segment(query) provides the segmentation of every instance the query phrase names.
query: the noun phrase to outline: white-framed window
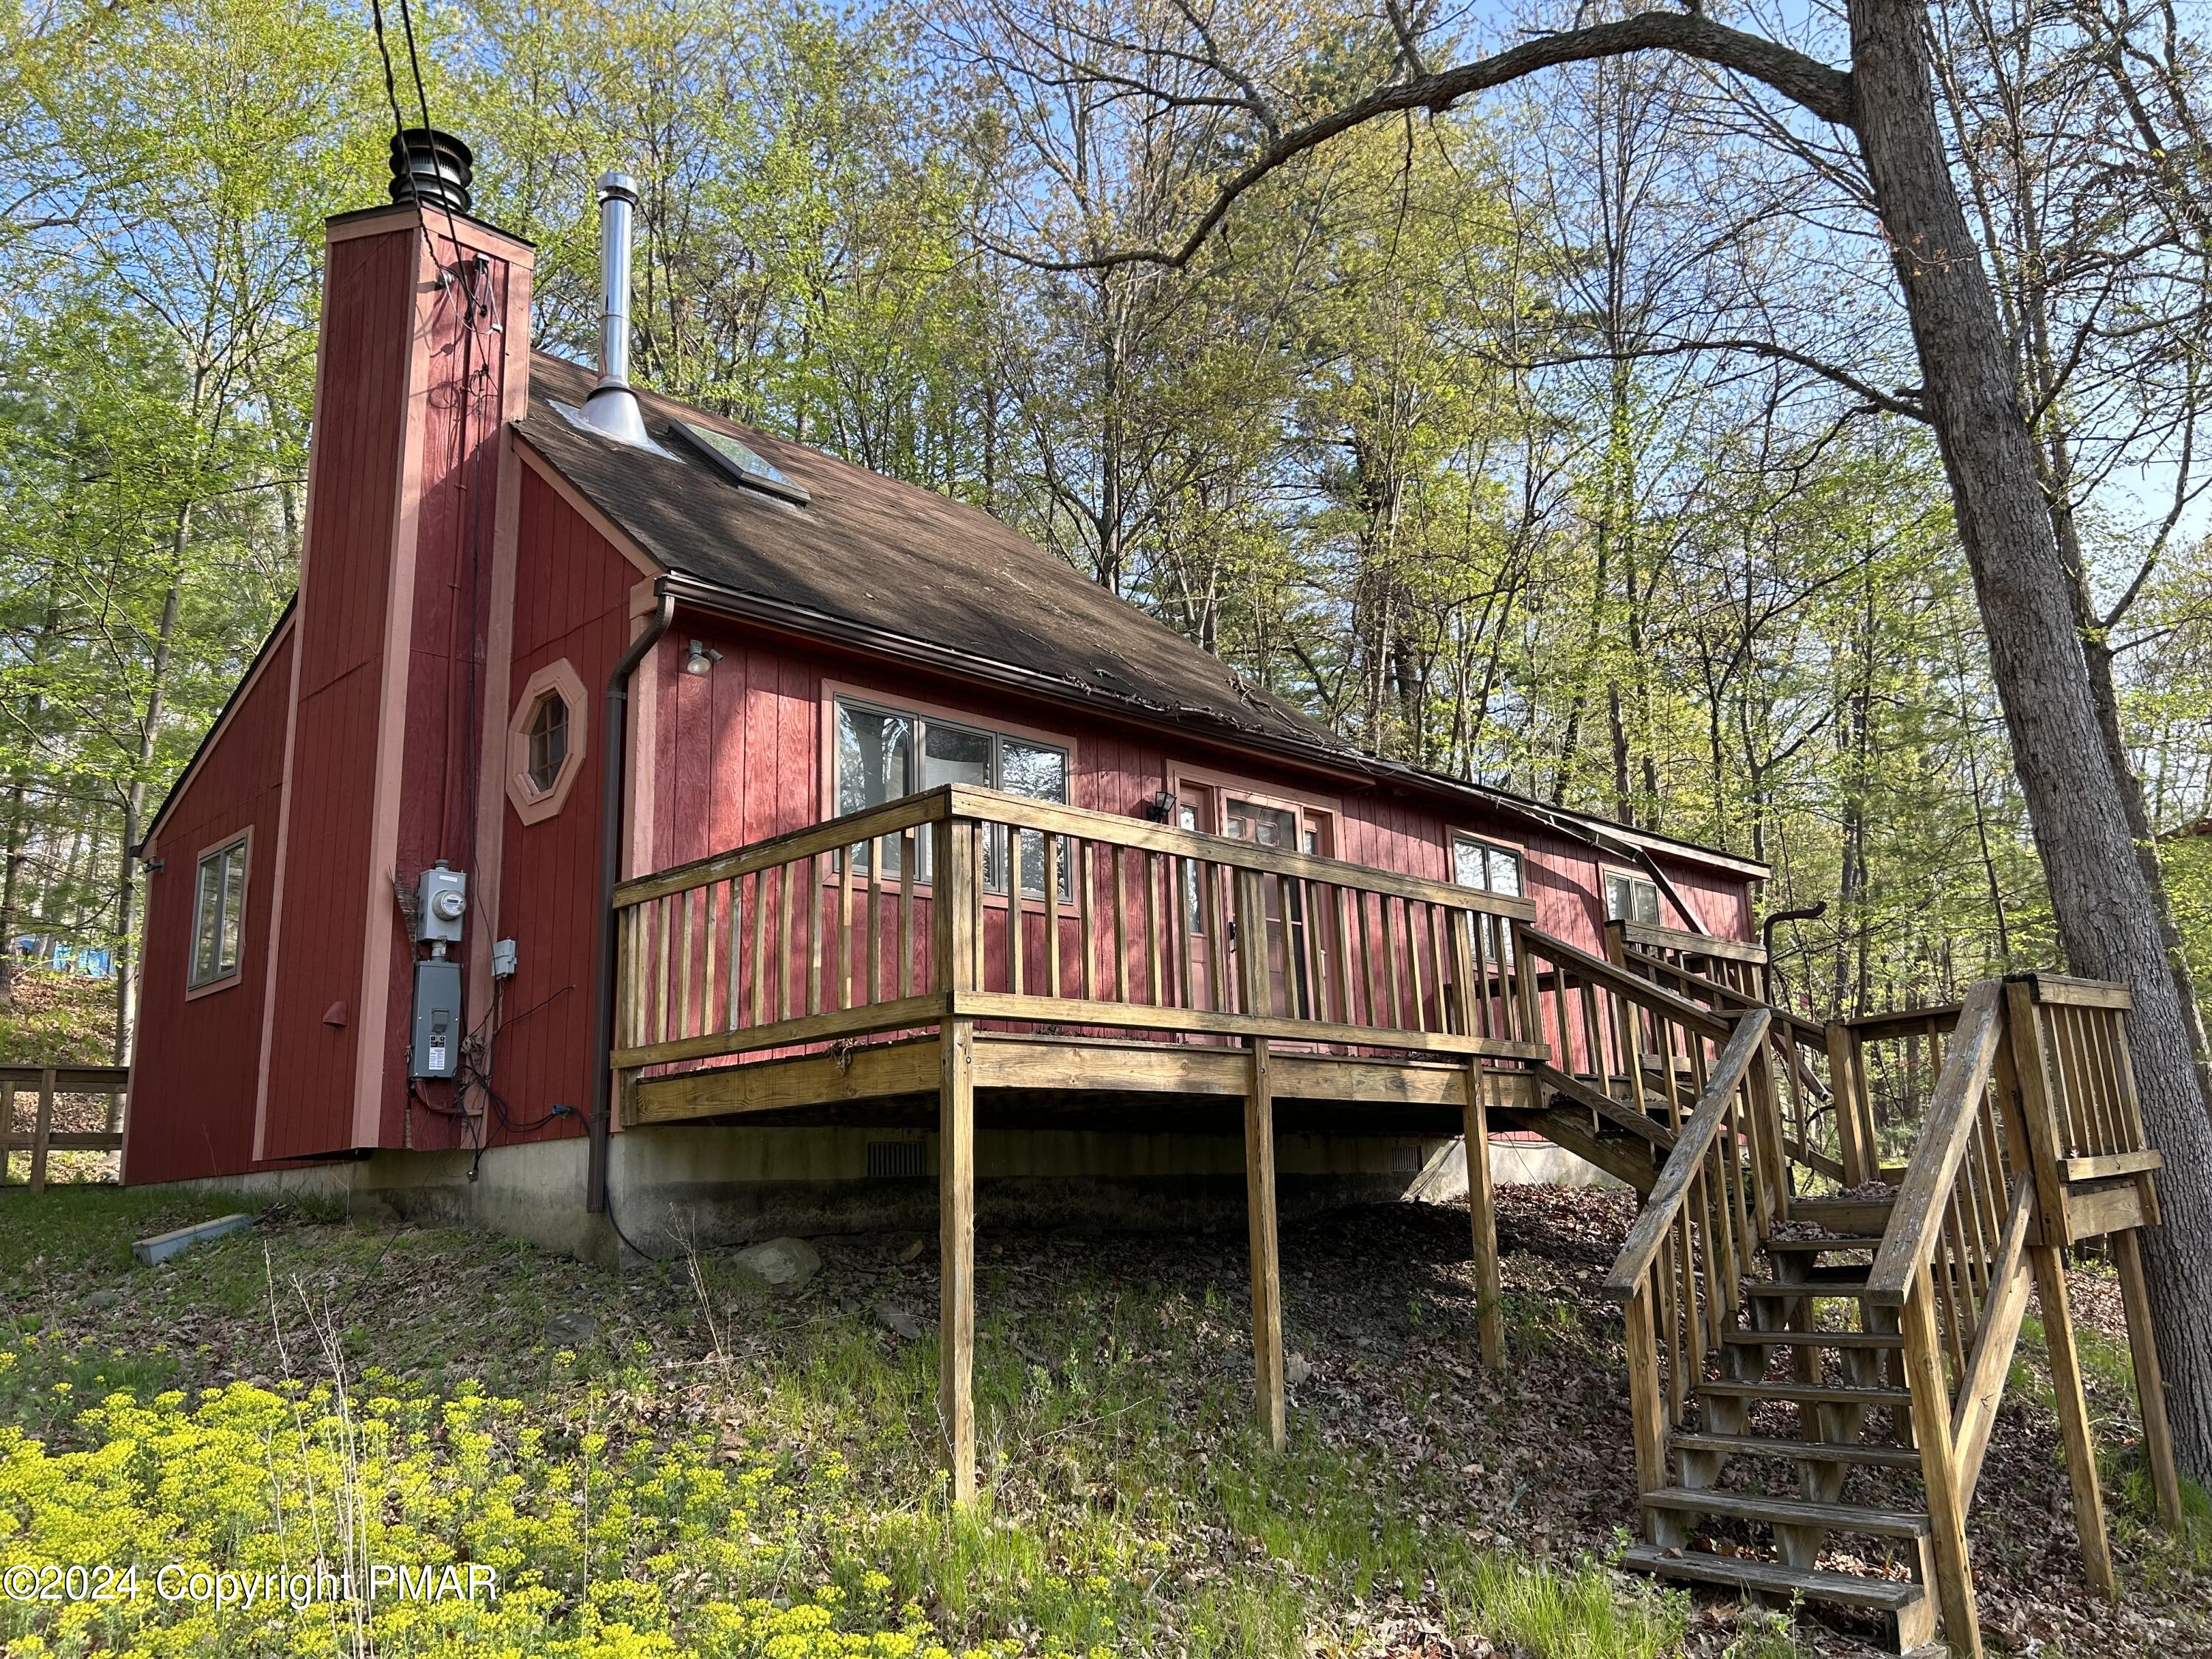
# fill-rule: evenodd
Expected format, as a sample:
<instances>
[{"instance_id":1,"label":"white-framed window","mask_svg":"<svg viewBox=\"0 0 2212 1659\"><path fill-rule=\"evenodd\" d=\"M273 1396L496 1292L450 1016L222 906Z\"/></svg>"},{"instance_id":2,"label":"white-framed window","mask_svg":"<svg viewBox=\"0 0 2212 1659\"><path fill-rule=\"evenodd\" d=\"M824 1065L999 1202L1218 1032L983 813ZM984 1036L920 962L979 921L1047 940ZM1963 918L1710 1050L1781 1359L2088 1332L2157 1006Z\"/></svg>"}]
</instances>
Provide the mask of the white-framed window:
<instances>
[{"instance_id":1,"label":"white-framed window","mask_svg":"<svg viewBox=\"0 0 2212 1659\"><path fill-rule=\"evenodd\" d=\"M1466 834L1455 834L1452 838L1453 874L1456 884L1503 896L1522 897L1525 891L1522 854L1517 849ZM1513 949L1510 931L1501 925L1491 934L1471 915L1468 921L1478 961L1490 963L1502 949L1509 967L1512 964ZM1492 936L1503 942L1493 947Z\"/></svg>"},{"instance_id":2,"label":"white-framed window","mask_svg":"<svg viewBox=\"0 0 2212 1659\"><path fill-rule=\"evenodd\" d=\"M196 873L188 988L201 989L238 976L240 963L249 837L241 835L201 854Z\"/></svg>"},{"instance_id":3,"label":"white-framed window","mask_svg":"<svg viewBox=\"0 0 2212 1659\"><path fill-rule=\"evenodd\" d=\"M1463 834L1453 836L1454 878L1457 884L1505 896L1521 897L1524 891L1522 855L1518 850Z\"/></svg>"},{"instance_id":4,"label":"white-framed window","mask_svg":"<svg viewBox=\"0 0 2212 1659\"><path fill-rule=\"evenodd\" d=\"M1659 893L1656 883L1648 878L1621 871L1605 872L1606 920L1624 921L1656 927L1660 924Z\"/></svg>"},{"instance_id":5,"label":"white-framed window","mask_svg":"<svg viewBox=\"0 0 2212 1659\"><path fill-rule=\"evenodd\" d=\"M842 817L948 784L965 784L1066 805L1069 800L1070 756L1062 746L978 725L840 696L836 701L834 731L836 811ZM1042 898L1045 888L1043 836L1026 830L1020 835L1021 891ZM984 864L987 891L1005 892L1007 860L1005 832L986 837ZM1073 897L1072 875L1063 844L1058 886L1063 901ZM927 836L919 842L917 878L930 879L931 845ZM895 848L886 855L886 875L899 874ZM866 872L869 853L864 848L855 866Z\"/></svg>"}]
</instances>

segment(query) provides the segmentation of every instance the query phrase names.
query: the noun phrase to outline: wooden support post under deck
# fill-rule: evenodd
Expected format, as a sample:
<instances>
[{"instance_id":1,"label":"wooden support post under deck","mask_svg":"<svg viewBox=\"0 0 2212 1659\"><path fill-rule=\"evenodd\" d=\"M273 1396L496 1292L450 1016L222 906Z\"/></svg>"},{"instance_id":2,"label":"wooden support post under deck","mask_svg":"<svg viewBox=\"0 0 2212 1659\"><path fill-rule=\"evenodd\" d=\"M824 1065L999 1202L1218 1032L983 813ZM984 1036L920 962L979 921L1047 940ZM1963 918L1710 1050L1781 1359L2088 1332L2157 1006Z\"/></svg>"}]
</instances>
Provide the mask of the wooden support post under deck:
<instances>
[{"instance_id":1,"label":"wooden support post under deck","mask_svg":"<svg viewBox=\"0 0 2212 1659\"><path fill-rule=\"evenodd\" d=\"M1961 1659L1980 1659L1983 1651L1965 1527L1965 1515L1957 1462L1950 1431L1950 1404L1942 1338L1936 1322L1934 1276L1924 1261L1918 1269L1901 1311L1906 1379L1911 1395L1911 1419L1920 1454L1930 1523L1944 1637L1951 1653Z\"/></svg>"},{"instance_id":2,"label":"wooden support post under deck","mask_svg":"<svg viewBox=\"0 0 2212 1659\"><path fill-rule=\"evenodd\" d=\"M1632 1409L1632 1436L1639 1492L1659 1491L1668 1484L1668 1448L1666 1416L1656 1356L1657 1338L1650 1297L1650 1275L1625 1306L1625 1342ZM1674 1543L1678 1539L1662 1535L1666 1525L1662 1511L1647 1509L1643 1516L1646 1534L1655 1543Z\"/></svg>"},{"instance_id":3,"label":"wooden support post under deck","mask_svg":"<svg viewBox=\"0 0 2212 1659\"><path fill-rule=\"evenodd\" d=\"M1463 1122L1474 1262L1476 1272L1480 1352L1484 1364L1492 1370L1502 1369L1504 1359L1502 1288L1486 1127L1486 1077L1478 1059L1468 1063L1466 1083L1467 1093Z\"/></svg>"},{"instance_id":4,"label":"wooden support post under deck","mask_svg":"<svg viewBox=\"0 0 2212 1659\"><path fill-rule=\"evenodd\" d=\"M50 1139L52 1131L56 1079L54 1068L47 1067L41 1071L36 1116L31 1152L29 1187L33 1193L42 1192L46 1183Z\"/></svg>"},{"instance_id":5,"label":"wooden support post under deck","mask_svg":"<svg viewBox=\"0 0 2212 1659\"><path fill-rule=\"evenodd\" d=\"M972 1503L976 1492L975 1447L972 1383L975 1317L974 1182L974 1054L972 1021L951 1018L943 1024L940 1041L939 1188L941 1282L939 1417L942 1456L950 1477L950 1494L955 1504Z\"/></svg>"},{"instance_id":6,"label":"wooden support post under deck","mask_svg":"<svg viewBox=\"0 0 2212 1659\"><path fill-rule=\"evenodd\" d=\"M1286 1428L1279 1280L1274 1133L1268 1040L1255 1037L1251 1046L1251 1082L1245 1104L1245 1144L1254 1334L1255 1406L1259 1423L1277 1450L1285 1445Z\"/></svg>"},{"instance_id":7,"label":"wooden support post under deck","mask_svg":"<svg viewBox=\"0 0 2212 1659\"><path fill-rule=\"evenodd\" d=\"M2118 1273L2137 1388L2145 1445L2161 1516L2169 1530L2180 1528L2182 1510L2160 1359L2152 1328L2148 1297L2135 1231L2130 1228L2110 1235L2110 1244Z\"/></svg>"},{"instance_id":8,"label":"wooden support post under deck","mask_svg":"<svg viewBox=\"0 0 2212 1659\"><path fill-rule=\"evenodd\" d=\"M2056 1246L2036 1244L2029 1247L2045 1335L2052 1385L2060 1420L2085 1573L2090 1586L2109 1599L2118 1598L2096 1462L2095 1443L2083 1392L2064 1266Z\"/></svg>"}]
</instances>

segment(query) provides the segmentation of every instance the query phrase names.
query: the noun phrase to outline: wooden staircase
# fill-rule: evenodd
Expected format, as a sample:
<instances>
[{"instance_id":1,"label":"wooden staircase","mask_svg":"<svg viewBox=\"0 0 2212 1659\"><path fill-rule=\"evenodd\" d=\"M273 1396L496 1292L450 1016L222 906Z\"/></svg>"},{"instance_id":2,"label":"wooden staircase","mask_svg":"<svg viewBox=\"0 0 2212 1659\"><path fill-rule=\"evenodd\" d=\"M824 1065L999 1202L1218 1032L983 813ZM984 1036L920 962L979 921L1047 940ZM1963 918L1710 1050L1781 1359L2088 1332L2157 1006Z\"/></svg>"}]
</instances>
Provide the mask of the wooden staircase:
<instances>
[{"instance_id":1,"label":"wooden staircase","mask_svg":"<svg viewBox=\"0 0 2212 1659\"><path fill-rule=\"evenodd\" d=\"M1905 1340L1895 1317L1865 1298L1880 1234L1838 1233L1830 1237L1772 1237L1764 1242L1765 1276L1742 1284L1741 1323L1723 1332L1715 1375L1691 1383L1695 1418L1667 1431L1672 1481L1642 1494L1647 1542L1627 1553L1626 1564L1662 1577L1726 1588L1765 1600L1820 1601L1871 1615L1899 1652L1923 1646L1935 1636L1933 1522L1916 1480L1922 1455L1912 1440L1911 1394L1902 1376ZM1817 1200L1794 1204L1799 1226L1817 1227ZM1725 1554L1694 1547L1702 1542L1726 1545ZM1834 1564L1847 1551L1850 1566Z\"/></svg>"},{"instance_id":2,"label":"wooden staircase","mask_svg":"<svg viewBox=\"0 0 2212 1659\"><path fill-rule=\"evenodd\" d=\"M1960 1006L1820 1027L1761 1002L1738 946L1614 925L1607 962L1525 928L1518 979L1553 1058L1538 1070L1543 1098L1520 1120L1636 1184L1647 1200L1607 1284L1623 1308L1644 1536L1624 1565L1753 1600L1845 1609L1904 1653L1942 1637L1954 1655L1981 1652L1966 1530L1974 1491L2032 1287L2042 1301L2087 1576L2111 1594L2112 1568L2058 1249L2091 1234L2109 1235L2126 1285L2154 1474L2163 1501L2173 1479L2131 1229L2156 1223L2155 1153L2145 1146L2128 1060L2124 989L2039 975L1976 985ZM1923 1070L1924 1110L1904 1164L1884 1165L1876 1103L1894 1109L1899 1068L1879 1045L1904 1042Z\"/></svg>"}]
</instances>

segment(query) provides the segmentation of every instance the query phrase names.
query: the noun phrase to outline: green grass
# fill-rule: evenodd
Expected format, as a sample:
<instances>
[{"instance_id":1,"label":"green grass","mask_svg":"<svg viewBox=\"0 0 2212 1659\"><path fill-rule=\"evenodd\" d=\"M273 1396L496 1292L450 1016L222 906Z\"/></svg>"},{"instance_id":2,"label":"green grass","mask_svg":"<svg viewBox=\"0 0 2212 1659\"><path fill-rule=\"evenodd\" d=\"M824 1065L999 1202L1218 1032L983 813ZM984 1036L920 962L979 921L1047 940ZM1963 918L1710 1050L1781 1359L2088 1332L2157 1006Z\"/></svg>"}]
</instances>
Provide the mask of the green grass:
<instances>
[{"instance_id":1,"label":"green grass","mask_svg":"<svg viewBox=\"0 0 2212 1659\"><path fill-rule=\"evenodd\" d=\"M1645 1589L1626 1596L1618 1591L1611 1577L1595 1563L1583 1561L1569 1571L1533 1566L1501 1555L1481 1560L1474 1573L1471 1628L1513 1644L1541 1659L1656 1659L1681 1651L1688 1624L1687 1597ZM1784 1645L1777 1655L1795 1654L1795 1645Z\"/></svg>"},{"instance_id":2,"label":"green grass","mask_svg":"<svg viewBox=\"0 0 2212 1659\"><path fill-rule=\"evenodd\" d=\"M983 1502L950 1508L935 1465L935 1341L893 1342L871 1312L878 1293L926 1310L928 1280L905 1277L888 1242L841 1291L837 1259L805 1296L769 1297L716 1256L618 1277L483 1235L363 1229L296 1211L148 1270L131 1265L129 1239L236 1207L223 1199L64 1188L0 1203L0 1555L65 1557L80 1510L108 1505L102 1534L224 1565L255 1561L283 1515L295 1546L314 1504L358 1486L363 1526L388 1549L503 1562L514 1592L495 1617L444 1615L378 1626L379 1653L878 1655L927 1650L1237 1656L1279 1659L1371 1647L1392 1619L1415 1615L1540 1659L1650 1659L1686 1650L1689 1601L1619 1575L1586 1551L1544 1550L1528 1516L1475 1512L1456 1468L1393 1456L1389 1437L1316 1405L1295 1411L1288 1449L1273 1454L1249 1427L1249 1373L1234 1363L1242 1312L1212 1289L1057 1267L1048 1294L1018 1267L983 1262L976 1376ZM204 1628L172 1607L141 1606L95 1628L51 1609L0 1602L0 1644L12 1655L91 1652L101 1643L164 1653L329 1650L326 1618L278 1612ZM1515 1350L1533 1364L1590 1334L1529 1301L1517 1311ZM1466 1310L1422 1303L1405 1328L1438 1348L1466 1343ZM1448 1377L1416 1366L1396 1395L1414 1409ZM338 1453L367 1423L380 1451L350 1475ZM1794 1653L1787 1635L1749 1626L1742 1656ZM343 1359L343 1391L319 1342Z\"/></svg>"},{"instance_id":3,"label":"green grass","mask_svg":"<svg viewBox=\"0 0 2212 1659\"><path fill-rule=\"evenodd\" d=\"M2128 1346L2077 1320L2075 1344L2097 1439L2100 1482L2107 1494L2121 1499L2107 1517L2140 1553L2142 1571L2154 1582L2166 1582L2179 1570L2199 1574L2212 1569L2212 1497L2186 1475L2181 1476L2182 1521L2179 1528L2169 1532L2163 1524L2142 1440L2132 1357ZM2039 1313L2022 1316L2020 1344L2008 1376L2008 1390L2046 1409L2055 1409L2055 1394L2048 1373L2048 1333Z\"/></svg>"}]
</instances>

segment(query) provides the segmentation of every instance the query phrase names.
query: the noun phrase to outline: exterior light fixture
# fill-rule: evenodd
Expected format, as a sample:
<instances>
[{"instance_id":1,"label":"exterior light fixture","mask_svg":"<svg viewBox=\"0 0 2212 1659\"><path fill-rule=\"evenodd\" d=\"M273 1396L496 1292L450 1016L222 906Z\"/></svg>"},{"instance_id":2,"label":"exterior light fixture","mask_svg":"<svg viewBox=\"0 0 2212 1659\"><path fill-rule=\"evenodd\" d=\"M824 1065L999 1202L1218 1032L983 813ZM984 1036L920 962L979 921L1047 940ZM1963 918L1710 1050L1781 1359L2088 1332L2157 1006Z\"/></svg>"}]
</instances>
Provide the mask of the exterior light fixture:
<instances>
[{"instance_id":1,"label":"exterior light fixture","mask_svg":"<svg viewBox=\"0 0 2212 1659\"><path fill-rule=\"evenodd\" d=\"M684 671L690 675L703 677L711 674L714 664L721 660L723 653L697 639L690 641L690 650Z\"/></svg>"}]
</instances>

